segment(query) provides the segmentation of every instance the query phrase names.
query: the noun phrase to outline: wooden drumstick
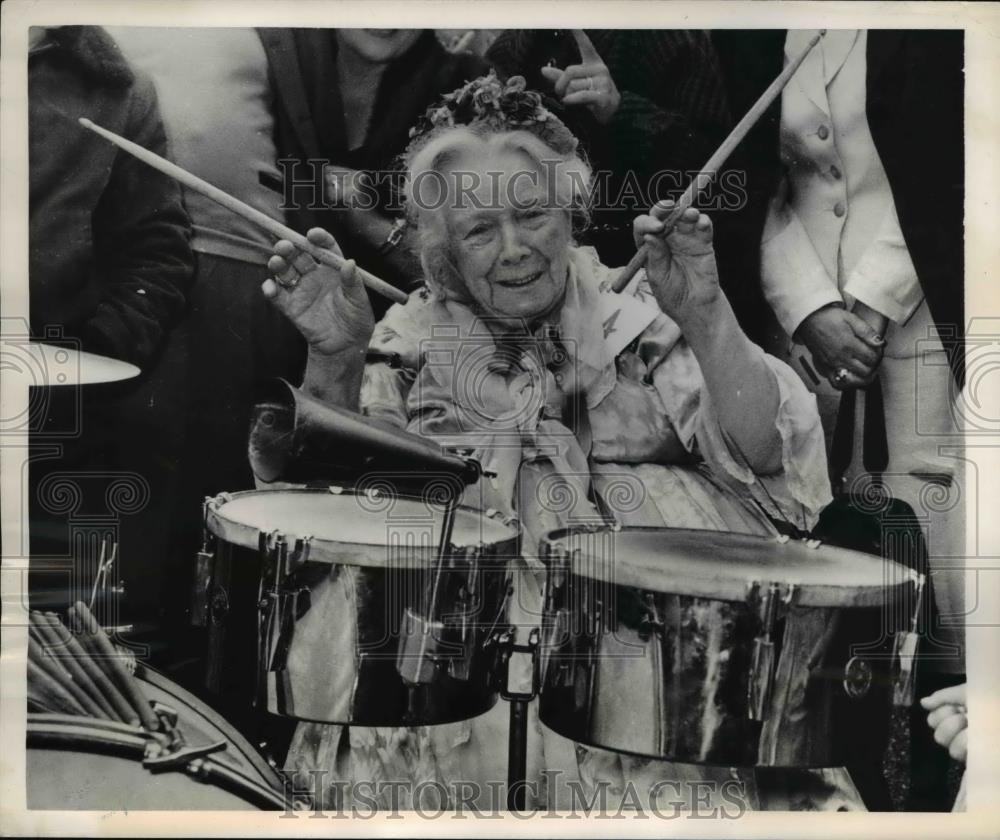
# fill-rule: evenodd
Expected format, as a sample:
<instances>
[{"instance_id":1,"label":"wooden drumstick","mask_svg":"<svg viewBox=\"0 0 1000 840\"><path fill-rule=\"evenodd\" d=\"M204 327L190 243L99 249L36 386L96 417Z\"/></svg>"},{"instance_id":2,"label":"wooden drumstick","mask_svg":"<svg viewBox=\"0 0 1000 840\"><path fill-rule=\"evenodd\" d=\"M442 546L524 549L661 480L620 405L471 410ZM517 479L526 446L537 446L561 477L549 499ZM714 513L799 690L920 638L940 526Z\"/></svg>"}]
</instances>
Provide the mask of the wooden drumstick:
<instances>
[{"instance_id":1,"label":"wooden drumstick","mask_svg":"<svg viewBox=\"0 0 1000 840\"><path fill-rule=\"evenodd\" d=\"M784 88L810 52L825 34L825 30L821 30L819 34L813 37L802 53L787 65L744 116L692 181L664 221L665 231L671 230L685 210L692 206L697 197L710 184L718 170L764 114ZM621 292L635 275L645 264L649 250L644 243L611 285L614 291Z\"/></svg>"},{"instance_id":2,"label":"wooden drumstick","mask_svg":"<svg viewBox=\"0 0 1000 840\"><path fill-rule=\"evenodd\" d=\"M36 698L36 702L42 703L57 710L80 716L87 716L86 712L68 692L65 688L61 685L30 657L27 661L27 675L30 693Z\"/></svg>"},{"instance_id":3,"label":"wooden drumstick","mask_svg":"<svg viewBox=\"0 0 1000 840\"><path fill-rule=\"evenodd\" d=\"M75 613L85 632L89 633L101 655L101 663L109 669L114 680L138 715L144 728L150 731L157 731L160 727L159 722L147 698L138 684L122 663L121 658L88 608L83 602L78 601L69 611Z\"/></svg>"},{"instance_id":4,"label":"wooden drumstick","mask_svg":"<svg viewBox=\"0 0 1000 840\"><path fill-rule=\"evenodd\" d=\"M345 259L332 251L315 246L305 236L151 151L115 133L95 124L87 118L79 118L79 123L155 169L264 229L279 239L287 239L321 263L340 270L344 267ZM397 303L406 304L409 295L358 266L357 274L369 289Z\"/></svg>"},{"instance_id":5,"label":"wooden drumstick","mask_svg":"<svg viewBox=\"0 0 1000 840\"><path fill-rule=\"evenodd\" d=\"M55 681L67 691L87 715L94 717L104 717L100 707L77 685L72 676L59 659L51 655L37 638L33 628L29 636L28 659L33 661Z\"/></svg>"},{"instance_id":6,"label":"wooden drumstick","mask_svg":"<svg viewBox=\"0 0 1000 840\"><path fill-rule=\"evenodd\" d=\"M97 716L117 721L121 719L116 713L99 685L101 679L106 679L77 640L55 615L47 615L39 613L31 613L43 637L50 649L65 651L65 660L67 668L73 673L79 684L91 697L103 713Z\"/></svg>"},{"instance_id":7,"label":"wooden drumstick","mask_svg":"<svg viewBox=\"0 0 1000 840\"><path fill-rule=\"evenodd\" d=\"M100 648L93 634L88 633L81 618L71 607L67 615L78 640L85 651L87 659L96 669L100 676L96 681L109 704L113 707L117 719L132 726L139 726L141 721L136 711L118 689L112 663Z\"/></svg>"}]
</instances>

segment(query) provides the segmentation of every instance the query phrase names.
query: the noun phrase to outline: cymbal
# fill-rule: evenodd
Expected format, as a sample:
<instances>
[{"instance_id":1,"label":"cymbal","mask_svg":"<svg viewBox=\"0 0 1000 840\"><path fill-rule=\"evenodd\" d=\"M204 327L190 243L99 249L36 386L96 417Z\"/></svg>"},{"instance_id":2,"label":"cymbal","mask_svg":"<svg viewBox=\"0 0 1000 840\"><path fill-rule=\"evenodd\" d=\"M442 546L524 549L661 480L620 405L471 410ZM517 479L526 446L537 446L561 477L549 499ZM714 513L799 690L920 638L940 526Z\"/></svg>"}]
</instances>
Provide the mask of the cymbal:
<instances>
[{"instance_id":1,"label":"cymbal","mask_svg":"<svg viewBox=\"0 0 1000 840\"><path fill-rule=\"evenodd\" d=\"M115 382L137 377L142 371L134 365L120 360L92 353L40 342L31 342L27 346L31 355L38 365L39 380L31 384L48 386L65 385L81 385Z\"/></svg>"}]
</instances>

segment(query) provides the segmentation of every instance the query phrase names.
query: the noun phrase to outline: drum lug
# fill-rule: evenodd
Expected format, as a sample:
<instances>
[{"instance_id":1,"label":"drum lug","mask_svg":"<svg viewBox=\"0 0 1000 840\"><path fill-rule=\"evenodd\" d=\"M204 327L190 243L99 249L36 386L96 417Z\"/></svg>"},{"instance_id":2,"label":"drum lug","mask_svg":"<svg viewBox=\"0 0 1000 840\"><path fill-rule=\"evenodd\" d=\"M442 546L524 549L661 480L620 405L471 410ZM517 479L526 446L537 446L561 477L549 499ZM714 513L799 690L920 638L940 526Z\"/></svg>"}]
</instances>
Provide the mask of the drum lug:
<instances>
[{"instance_id":1,"label":"drum lug","mask_svg":"<svg viewBox=\"0 0 1000 840\"><path fill-rule=\"evenodd\" d=\"M638 632L639 638L644 642L649 640L653 634L662 635L665 628L665 624L660 618L655 606L655 595L651 592L645 592L643 598L643 604L644 614L639 623Z\"/></svg>"},{"instance_id":2,"label":"drum lug","mask_svg":"<svg viewBox=\"0 0 1000 840\"><path fill-rule=\"evenodd\" d=\"M205 497L202 507L202 545L196 556L194 579L191 594L191 613L190 622L192 626L201 627L208 626L210 615L210 595L215 573L215 538L208 526L209 514L225 503L227 494L220 494L215 497Z\"/></svg>"},{"instance_id":3,"label":"drum lug","mask_svg":"<svg viewBox=\"0 0 1000 840\"><path fill-rule=\"evenodd\" d=\"M287 570L288 574L292 574L307 563L311 547L312 535L296 539L296 540L287 561Z\"/></svg>"},{"instance_id":4,"label":"drum lug","mask_svg":"<svg viewBox=\"0 0 1000 840\"><path fill-rule=\"evenodd\" d=\"M442 622L431 622L408 607L404 614L404 625L401 633L397 656L396 667L403 681L410 685L428 684L434 681L439 659L438 649L444 629Z\"/></svg>"},{"instance_id":5,"label":"drum lug","mask_svg":"<svg viewBox=\"0 0 1000 840\"><path fill-rule=\"evenodd\" d=\"M259 617L259 638L272 640L263 652L263 659L259 661L258 684L263 685L264 675L268 672L279 672L286 669L288 651L291 646L296 624L311 608L311 591L307 586L296 589L288 589L267 592L258 602ZM281 620L281 625L274 634L270 628L270 623L276 620Z\"/></svg>"},{"instance_id":6,"label":"drum lug","mask_svg":"<svg viewBox=\"0 0 1000 840\"><path fill-rule=\"evenodd\" d=\"M556 597L565 584L567 573L570 566L570 556L563 546L556 543L550 543L543 541L540 546L540 556L546 571L544 604L547 610L554 607Z\"/></svg>"},{"instance_id":7,"label":"drum lug","mask_svg":"<svg viewBox=\"0 0 1000 840\"><path fill-rule=\"evenodd\" d=\"M458 635L457 645L461 648L455 655L447 656L447 666L449 675L454 679L465 681L469 679L477 641L477 636L473 618L476 613L480 571L476 561L479 553L476 548L469 547L463 552L466 571L465 580L455 601L456 620L449 623L449 636L453 633Z\"/></svg>"},{"instance_id":8,"label":"drum lug","mask_svg":"<svg viewBox=\"0 0 1000 840\"><path fill-rule=\"evenodd\" d=\"M275 589L279 589L284 581L295 573L308 562L313 536L297 537L290 547L287 539L281 531L275 530L267 533L261 532L259 539L259 551L267 562L267 574L272 577Z\"/></svg>"},{"instance_id":9,"label":"drum lug","mask_svg":"<svg viewBox=\"0 0 1000 840\"><path fill-rule=\"evenodd\" d=\"M926 578L922 573L917 578L915 586L915 602L910 628L906 631L895 633L893 659L894 669L893 692L893 705L897 707L912 707L915 697L915 684L913 671L919 639L918 628Z\"/></svg>"},{"instance_id":10,"label":"drum lug","mask_svg":"<svg viewBox=\"0 0 1000 840\"><path fill-rule=\"evenodd\" d=\"M748 716L750 720L761 722L766 719L774 679L775 659L775 650L773 638L777 615L777 606L779 598L787 603L792 594L792 587L782 598L778 583L770 583L764 591L758 582L752 585L753 594L759 593L762 622L762 632L754 639L747 688L747 704Z\"/></svg>"},{"instance_id":11,"label":"drum lug","mask_svg":"<svg viewBox=\"0 0 1000 840\"><path fill-rule=\"evenodd\" d=\"M214 576L215 556L214 550L209 550L207 539L196 556L195 572L191 603L191 625L198 627L207 627L209 616L209 594Z\"/></svg>"}]
</instances>

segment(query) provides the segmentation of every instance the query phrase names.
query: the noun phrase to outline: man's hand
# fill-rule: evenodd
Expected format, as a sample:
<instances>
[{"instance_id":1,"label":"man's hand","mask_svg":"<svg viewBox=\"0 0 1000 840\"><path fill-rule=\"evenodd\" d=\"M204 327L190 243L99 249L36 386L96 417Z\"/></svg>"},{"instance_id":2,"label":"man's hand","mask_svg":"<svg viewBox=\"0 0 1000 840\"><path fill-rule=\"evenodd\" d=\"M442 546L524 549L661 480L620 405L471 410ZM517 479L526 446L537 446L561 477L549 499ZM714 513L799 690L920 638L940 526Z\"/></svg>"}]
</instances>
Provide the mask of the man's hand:
<instances>
[{"instance_id":1,"label":"man's hand","mask_svg":"<svg viewBox=\"0 0 1000 840\"><path fill-rule=\"evenodd\" d=\"M262 291L292 322L304 336L311 350L323 355L334 355L346 351L364 353L374 329L374 319L367 293L352 261L347 261L341 271L319 264L309 255L287 240L281 240L274 245L274 254L268 262L268 267L276 276L263 282ZM321 228L313 228L307 235L310 242L319 247L340 252L333 236Z\"/></svg>"},{"instance_id":2,"label":"man's hand","mask_svg":"<svg viewBox=\"0 0 1000 840\"><path fill-rule=\"evenodd\" d=\"M943 747L947 748L951 757L958 761L965 762L967 757L968 723L966 705L966 683L942 689L920 700L921 706L930 712L927 719L929 726L933 728L935 741Z\"/></svg>"},{"instance_id":3,"label":"man's hand","mask_svg":"<svg viewBox=\"0 0 1000 840\"><path fill-rule=\"evenodd\" d=\"M564 71L554 67L541 67L541 74L553 84L556 97L565 105L585 105L600 124L608 124L617 112L621 97L608 68L583 30L571 30L581 55L581 64L568 66Z\"/></svg>"},{"instance_id":4,"label":"man's hand","mask_svg":"<svg viewBox=\"0 0 1000 840\"><path fill-rule=\"evenodd\" d=\"M829 379L834 388L842 390L864 387L874 379L884 351L884 339L862 318L838 306L828 306L815 311L803 321L796 333L796 338L807 346L811 352L818 372Z\"/></svg>"}]
</instances>

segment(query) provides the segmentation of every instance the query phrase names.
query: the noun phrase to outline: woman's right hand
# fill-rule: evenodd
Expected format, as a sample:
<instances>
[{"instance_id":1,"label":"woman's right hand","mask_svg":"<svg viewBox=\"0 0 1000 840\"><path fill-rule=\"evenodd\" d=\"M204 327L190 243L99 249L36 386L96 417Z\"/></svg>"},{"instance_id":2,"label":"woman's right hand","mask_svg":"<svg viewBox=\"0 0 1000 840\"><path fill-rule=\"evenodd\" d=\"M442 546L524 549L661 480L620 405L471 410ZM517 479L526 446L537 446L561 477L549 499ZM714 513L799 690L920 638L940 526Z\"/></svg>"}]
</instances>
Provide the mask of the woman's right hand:
<instances>
[{"instance_id":1,"label":"woman's right hand","mask_svg":"<svg viewBox=\"0 0 1000 840\"><path fill-rule=\"evenodd\" d=\"M262 284L262 292L284 314L288 317L305 338L312 352L324 355L335 355L345 351L362 351L366 349L374 329L374 319L367 293L353 261L348 260L340 271L320 264L290 241L280 240L274 245L274 255L268 260L268 268L275 276ZM306 236L313 245L340 253L334 237L322 228L313 228Z\"/></svg>"}]
</instances>

